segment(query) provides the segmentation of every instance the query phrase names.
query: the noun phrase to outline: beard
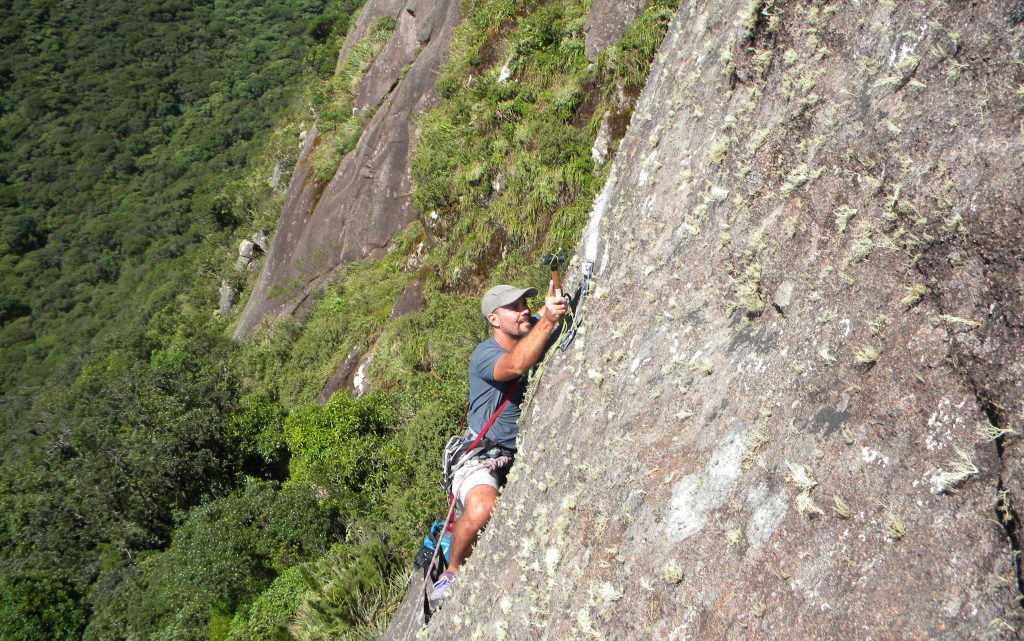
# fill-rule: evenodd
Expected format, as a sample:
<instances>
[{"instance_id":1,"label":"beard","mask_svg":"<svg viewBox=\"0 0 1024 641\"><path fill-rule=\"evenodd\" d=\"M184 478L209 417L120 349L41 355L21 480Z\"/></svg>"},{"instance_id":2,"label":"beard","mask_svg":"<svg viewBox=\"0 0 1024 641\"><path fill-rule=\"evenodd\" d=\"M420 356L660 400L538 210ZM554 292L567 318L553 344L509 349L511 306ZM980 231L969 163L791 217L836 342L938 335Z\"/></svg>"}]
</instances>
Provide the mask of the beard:
<instances>
[{"instance_id":1,"label":"beard","mask_svg":"<svg viewBox=\"0 0 1024 641\"><path fill-rule=\"evenodd\" d=\"M533 327L533 322L532 317L526 317L528 318L524 321L517 322L513 330L505 332L510 336L517 339L525 337Z\"/></svg>"}]
</instances>

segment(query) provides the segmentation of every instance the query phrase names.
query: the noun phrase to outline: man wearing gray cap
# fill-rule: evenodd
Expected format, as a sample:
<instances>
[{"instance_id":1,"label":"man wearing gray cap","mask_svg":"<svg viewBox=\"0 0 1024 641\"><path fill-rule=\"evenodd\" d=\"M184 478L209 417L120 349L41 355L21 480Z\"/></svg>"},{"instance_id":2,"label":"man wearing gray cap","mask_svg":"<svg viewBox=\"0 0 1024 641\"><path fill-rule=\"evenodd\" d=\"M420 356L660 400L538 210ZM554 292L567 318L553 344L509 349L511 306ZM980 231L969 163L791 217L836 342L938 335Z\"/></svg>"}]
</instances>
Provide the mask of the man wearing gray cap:
<instances>
[{"instance_id":1,"label":"man wearing gray cap","mask_svg":"<svg viewBox=\"0 0 1024 641\"><path fill-rule=\"evenodd\" d=\"M447 570L434 585L430 600L435 603L445 595L461 562L470 554L478 534L489 519L498 495L498 488L503 482L515 453L521 402L525 394L526 374L541 359L551 335L566 312L567 301L550 286L540 315L532 316L525 299L537 295L537 288L517 288L507 285L499 285L487 291L481 300L481 312L492 330L492 335L477 346L470 359L469 369L470 399L466 422L473 438L491 421L477 453L463 463L453 475L452 490L465 509L453 525ZM495 414L504 401L504 406Z\"/></svg>"}]
</instances>

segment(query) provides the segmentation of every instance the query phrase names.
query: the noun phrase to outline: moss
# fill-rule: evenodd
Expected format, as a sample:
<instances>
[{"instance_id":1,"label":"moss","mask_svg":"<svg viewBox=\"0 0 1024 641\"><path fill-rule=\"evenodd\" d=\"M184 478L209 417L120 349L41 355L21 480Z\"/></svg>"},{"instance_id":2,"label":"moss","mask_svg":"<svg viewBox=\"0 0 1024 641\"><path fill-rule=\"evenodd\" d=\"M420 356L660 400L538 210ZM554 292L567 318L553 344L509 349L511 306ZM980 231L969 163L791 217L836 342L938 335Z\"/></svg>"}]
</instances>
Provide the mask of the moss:
<instances>
[{"instance_id":1,"label":"moss","mask_svg":"<svg viewBox=\"0 0 1024 641\"><path fill-rule=\"evenodd\" d=\"M901 516L891 511L887 510L884 515L885 522L884 527L884 533L886 537L892 540L897 541L903 538L907 533L907 527Z\"/></svg>"},{"instance_id":2,"label":"moss","mask_svg":"<svg viewBox=\"0 0 1024 641\"><path fill-rule=\"evenodd\" d=\"M810 167L805 163L800 163L789 171L785 177L785 181L780 190L783 195L787 196L798 188L807 183L810 177Z\"/></svg>"},{"instance_id":3,"label":"moss","mask_svg":"<svg viewBox=\"0 0 1024 641\"><path fill-rule=\"evenodd\" d=\"M878 336L882 336L889 319L886 315L881 314L869 323L869 330L872 335Z\"/></svg>"},{"instance_id":4,"label":"moss","mask_svg":"<svg viewBox=\"0 0 1024 641\"><path fill-rule=\"evenodd\" d=\"M803 490L798 495L796 499L796 505L798 512L802 515L807 515L810 519L817 515L824 515L825 513L813 500L810 496L810 490Z\"/></svg>"},{"instance_id":5,"label":"moss","mask_svg":"<svg viewBox=\"0 0 1024 641\"><path fill-rule=\"evenodd\" d=\"M961 325L973 328L981 327L982 323L978 321L946 314L942 314L931 317L930 321L935 325L944 324Z\"/></svg>"},{"instance_id":6,"label":"moss","mask_svg":"<svg viewBox=\"0 0 1024 641\"><path fill-rule=\"evenodd\" d=\"M854 232L854 238L850 246L850 251L846 261L847 263L860 261L866 259L871 253L875 246L873 238L876 232L874 226L869 222L865 220L860 220Z\"/></svg>"},{"instance_id":7,"label":"moss","mask_svg":"<svg viewBox=\"0 0 1024 641\"><path fill-rule=\"evenodd\" d=\"M729 142L728 138L720 138L713 142L709 148L707 154L708 161L712 164L720 164L725 160L728 150Z\"/></svg>"},{"instance_id":8,"label":"moss","mask_svg":"<svg viewBox=\"0 0 1024 641\"><path fill-rule=\"evenodd\" d=\"M856 349L854 353L856 362L863 365L873 365L881 358L881 352L879 348L873 345L862 345Z\"/></svg>"},{"instance_id":9,"label":"moss","mask_svg":"<svg viewBox=\"0 0 1024 641\"><path fill-rule=\"evenodd\" d=\"M843 205L835 209L834 214L837 227L840 233L845 232L849 220L857 214L857 210L847 205Z\"/></svg>"},{"instance_id":10,"label":"moss","mask_svg":"<svg viewBox=\"0 0 1024 641\"><path fill-rule=\"evenodd\" d=\"M734 299L732 309L738 309L749 315L759 315L766 309L767 299L761 287L761 279L762 265L757 262L750 262L739 276L731 279L734 290Z\"/></svg>"},{"instance_id":11,"label":"moss","mask_svg":"<svg viewBox=\"0 0 1024 641\"><path fill-rule=\"evenodd\" d=\"M671 559L662 567L662 578L668 583L673 585L681 583L684 578L684 571L680 562L676 559Z\"/></svg>"},{"instance_id":12,"label":"moss","mask_svg":"<svg viewBox=\"0 0 1024 641\"><path fill-rule=\"evenodd\" d=\"M760 49L755 51L751 59L754 66L760 74L766 74L774 57L774 52L769 49Z\"/></svg>"},{"instance_id":13,"label":"moss","mask_svg":"<svg viewBox=\"0 0 1024 641\"><path fill-rule=\"evenodd\" d=\"M957 447L958 460L952 460L947 463L947 470L941 471L930 479L935 487L935 494L949 494L956 493L960 487L971 477L979 474L979 470L974 463L969 453Z\"/></svg>"},{"instance_id":14,"label":"moss","mask_svg":"<svg viewBox=\"0 0 1024 641\"><path fill-rule=\"evenodd\" d=\"M845 519L849 519L853 514L852 510L843 498L836 493L833 497L833 509L840 518Z\"/></svg>"},{"instance_id":15,"label":"moss","mask_svg":"<svg viewBox=\"0 0 1024 641\"><path fill-rule=\"evenodd\" d=\"M758 430L754 429L747 433L744 438L744 451L740 458L741 467L745 470L751 467L760 460L764 446L768 443L769 439L765 434Z\"/></svg>"},{"instance_id":16,"label":"moss","mask_svg":"<svg viewBox=\"0 0 1024 641\"><path fill-rule=\"evenodd\" d=\"M582 47L587 7L567 0L551 2L540 7L499 0L488 0L469 4L462 24L455 30L451 56L436 85L443 104L418 119L419 138L412 162L413 205L423 216L433 241L429 260L443 267L441 273L444 282L481 282L510 257L521 264L536 252L574 246L605 172L595 168L590 152L601 118L610 113L612 121L628 117L677 2L654 1L626 32L621 41L604 52L593 66L585 58Z\"/></svg>"},{"instance_id":17,"label":"moss","mask_svg":"<svg viewBox=\"0 0 1024 641\"><path fill-rule=\"evenodd\" d=\"M790 472L786 479L803 491L809 491L817 485L817 481L814 478L813 472L808 465L800 463L792 463L786 460L786 464Z\"/></svg>"},{"instance_id":18,"label":"moss","mask_svg":"<svg viewBox=\"0 0 1024 641\"><path fill-rule=\"evenodd\" d=\"M778 27L776 17L772 12L776 0L747 0L740 16L739 25L743 32L744 41L753 41L760 31L774 32Z\"/></svg>"}]
</instances>

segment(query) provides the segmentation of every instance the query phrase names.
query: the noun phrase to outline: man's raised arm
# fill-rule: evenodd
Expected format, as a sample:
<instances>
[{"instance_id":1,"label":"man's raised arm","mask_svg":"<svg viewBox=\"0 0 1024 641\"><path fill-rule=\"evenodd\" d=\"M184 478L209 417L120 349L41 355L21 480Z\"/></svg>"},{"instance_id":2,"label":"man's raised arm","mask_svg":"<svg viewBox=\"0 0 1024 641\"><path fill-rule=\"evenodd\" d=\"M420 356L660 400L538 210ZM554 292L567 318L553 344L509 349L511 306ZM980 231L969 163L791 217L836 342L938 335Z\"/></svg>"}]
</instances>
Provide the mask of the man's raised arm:
<instances>
[{"instance_id":1,"label":"man's raised arm","mask_svg":"<svg viewBox=\"0 0 1024 641\"><path fill-rule=\"evenodd\" d=\"M493 376L494 380L506 382L520 377L538 362L543 354L548 340L552 332L566 312L567 304L564 297L555 296L553 283L550 283L541 316L527 335L518 341L510 351L498 358L494 365Z\"/></svg>"}]
</instances>

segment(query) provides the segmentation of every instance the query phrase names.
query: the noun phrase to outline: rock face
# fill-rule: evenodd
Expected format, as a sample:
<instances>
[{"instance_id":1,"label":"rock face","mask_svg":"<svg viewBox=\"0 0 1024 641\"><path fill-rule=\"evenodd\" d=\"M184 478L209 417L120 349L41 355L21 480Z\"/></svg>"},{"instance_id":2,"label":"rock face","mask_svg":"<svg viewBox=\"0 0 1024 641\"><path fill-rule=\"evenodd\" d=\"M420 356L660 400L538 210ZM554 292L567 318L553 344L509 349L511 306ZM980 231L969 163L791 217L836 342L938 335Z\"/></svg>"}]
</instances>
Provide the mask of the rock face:
<instances>
[{"instance_id":1,"label":"rock face","mask_svg":"<svg viewBox=\"0 0 1024 641\"><path fill-rule=\"evenodd\" d=\"M585 48L585 54L589 60L594 61L602 50L618 41L624 31L642 11L646 2L642 0L594 0L591 5L584 28L586 33Z\"/></svg>"},{"instance_id":2,"label":"rock face","mask_svg":"<svg viewBox=\"0 0 1024 641\"><path fill-rule=\"evenodd\" d=\"M349 352L322 389L316 400L317 403L322 404L326 403L335 392L346 387L351 385L362 352L359 348L353 348Z\"/></svg>"},{"instance_id":3,"label":"rock face","mask_svg":"<svg viewBox=\"0 0 1024 641\"><path fill-rule=\"evenodd\" d=\"M316 400L323 405L334 392L350 386L359 396L367 390L366 368L370 357L362 358L364 354L371 354L376 344L375 337L368 348L355 347L351 349L322 389ZM425 302L423 290L427 273L422 272L409 282L394 304L388 316L389 320L420 310Z\"/></svg>"},{"instance_id":4,"label":"rock face","mask_svg":"<svg viewBox=\"0 0 1024 641\"><path fill-rule=\"evenodd\" d=\"M218 291L220 295L218 309L218 313L222 316L227 316L231 314L238 299L239 293L229 282L223 279L221 285Z\"/></svg>"},{"instance_id":5,"label":"rock face","mask_svg":"<svg viewBox=\"0 0 1024 641\"><path fill-rule=\"evenodd\" d=\"M436 100L433 88L437 72L447 56L447 43L451 28L459 21L459 4L455 0L419 1L371 0L365 4L340 56L364 35L373 22L384 15L396 18L397 25L391 38L359 85L356 97L356 108L378 108L354 150L345 156L328 185L318 185L311 173L311 155L319 140L315 129L305 138L273 242L253 291L236 327L235 338L247 336L262 319L296 313L311 292L319 288L336 267L350 261L383 254L394 234L416 218L409 202L410 181L408 168L414 132L410 116L426 109Z\"/></svg>"},{"instance_id":6,"label":"rock face","mask_svg":"<svg viewBox=\"0 0 1024 641\"><path fill-rule=\"evenodd\" d=\"M240 242L237 259L235 265L236 270L242 272L252 270L256 256L257 249L255 244L250 239L245 239Z\"/></svg>"},{"instance_id":7,"label":"rock face","mask_svg":"<svg viewBox=\"0 0 1024 641\"><path fill-rule=\"evenodd\" d=\"M419 310L422 308L425 302L423 291L427 274L423 272L409 282L394 304L388 318L394 319Z\"/></svg>"},{"instance_id":8,"label":"rock face","mask_svg":"<svg viewBox=\"0 0 1024 641\"><path fill-rule=\"evenodd\" d=\"M1021 135L1024 34L1016 3L958 2L683 0L614 162L616 182L609 188L586 327L570 350L551 359L522 422L521 454L491 525L424 637L431 639L1020 639L1022 632L1019 507L1024 496L1021 432L1024 340L1024 139Z\"/></svg>"}]
</instances>

